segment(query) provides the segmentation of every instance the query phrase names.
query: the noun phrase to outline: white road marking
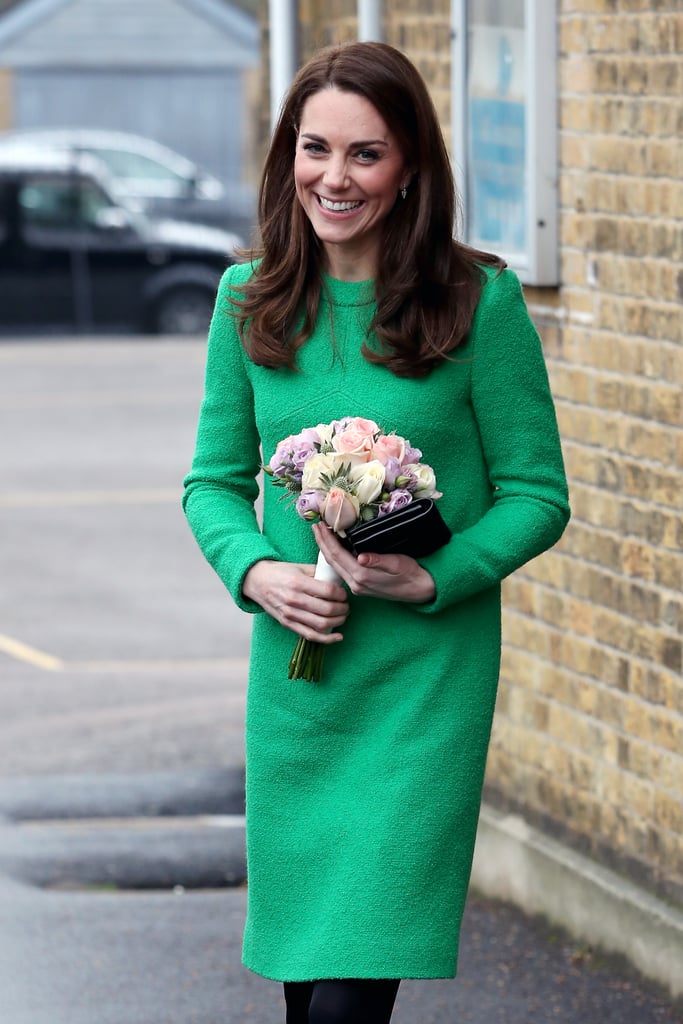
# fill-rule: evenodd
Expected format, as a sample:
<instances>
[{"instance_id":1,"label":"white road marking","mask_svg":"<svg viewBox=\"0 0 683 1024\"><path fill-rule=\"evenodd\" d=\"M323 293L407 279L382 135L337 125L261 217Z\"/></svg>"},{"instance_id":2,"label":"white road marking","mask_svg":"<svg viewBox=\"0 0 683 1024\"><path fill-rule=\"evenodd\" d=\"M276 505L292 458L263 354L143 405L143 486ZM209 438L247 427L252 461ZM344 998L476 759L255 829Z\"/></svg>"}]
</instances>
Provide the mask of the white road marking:
<instances>
[{"instance_id":1,"label":"white road marking","mask_svg":"<svg viewBox=\"0 0 683 1024\"><path fill-rule=\"evenodd\" d=\"M0 634L0 653L4 653L16 660L24 662L48 671L63 671L65 666L62 660L27 644L8 636Z\"/></svg>"},{"instance_id":2,"label":"white road marking","mask_svg":"<svg viewBox=\"0 0 683 1024\"><path fill-rule=\"evenodd\" d=\"M9 636L0 634L0 654L4 654L14 659L48 671L98 674L123 672L134 673L162 671L166 672L215 671L239 673L246 675L248 671L248 661L247 657L227 658L164 658L69 661L50 654Z\"/></svg>"},{"instance_id":3,"label":"white road marking","mask_svg":"<svg viewBox=\"0 0 683 1024\"><path fill-rule=\"evenodd\" d=\"M64 507L80 505L110 505L162 503L174 502L180 504L181 489L179 485L177 489L139 489L88 491L54 492L12 492L0 495L0 507L12 508L33 507Z\"/></svg>"}]
</instances>

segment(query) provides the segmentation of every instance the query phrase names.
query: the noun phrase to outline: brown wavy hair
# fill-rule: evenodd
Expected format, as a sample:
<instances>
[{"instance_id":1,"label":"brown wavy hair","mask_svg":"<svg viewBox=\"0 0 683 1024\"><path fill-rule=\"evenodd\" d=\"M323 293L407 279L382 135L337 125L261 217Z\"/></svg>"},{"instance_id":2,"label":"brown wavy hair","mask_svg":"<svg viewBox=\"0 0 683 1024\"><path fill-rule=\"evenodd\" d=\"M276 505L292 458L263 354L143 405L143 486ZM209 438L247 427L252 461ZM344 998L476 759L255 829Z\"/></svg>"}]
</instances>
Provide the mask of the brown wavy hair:
<instances>
[{"instance_id":1,"label":"brown wavy hair","mask_svg":"<svg viewBox=\"0 0 683 1024\"><path fill-rule=\"evenodd\" d=\"M303 106L310 97L329 87L365 97L377 110L396 139L407 166L414 169L406 199L398 199L384 222L382 258L374 283L377 308L361 351L369 362L386 365L397 376L424 377L466 339L483 284L482 264L502 269L506 264L497 256L472 249L455 240L456 195L450 161L431 98L419 72L398 49L378 42L359 42L324 49L316 54L298 73L283 104L264 167L259 193L259 224L261 244L250 252L251 259L259 261L239 300L238 327L247 352L255 363L272 368L296 365L296 351L310 337L316 321L323 284L324 252L296 195L293 170L296 144Z\"/></svg>"}]
</instances>

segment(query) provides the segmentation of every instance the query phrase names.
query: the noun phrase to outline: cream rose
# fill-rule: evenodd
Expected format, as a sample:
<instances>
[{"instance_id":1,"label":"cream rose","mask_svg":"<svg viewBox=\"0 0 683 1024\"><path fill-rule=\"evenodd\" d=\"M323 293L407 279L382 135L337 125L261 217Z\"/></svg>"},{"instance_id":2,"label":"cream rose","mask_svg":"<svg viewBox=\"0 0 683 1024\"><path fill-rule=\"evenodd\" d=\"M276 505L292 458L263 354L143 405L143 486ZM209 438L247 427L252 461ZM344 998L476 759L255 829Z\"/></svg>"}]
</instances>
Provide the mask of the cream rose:
<instances>
[{"instance_id":1,"label":"cream rose","mask_svg":"<svg viewBox=\"0 0 683 1024\"><path fill-rule=\"evenodd\" d=\"M375 459L366 463L362 463L352 468L349 477L355 494L361 504L368 504L376 500L382 492L385 480L385 467L381 462Z\"/></svg>"},{"instance_id":2,"label":"cream rose","mask_svg":"<svg viewBox=\"0 0 683 1024\"><path fill-rule=\"evenodd\" d=\"M314 428L320 438L320 442L323 447L329 448L332 442L333 428L333 424L324 424L320 423Z\"/></svg>"},{"instance_id":3,"label":"cream rose","mask_svg":"<svg viewBox=\"0 0 683 1024\"><path fill-rule=\"evenodd\" d=\"M342 467L365 461L363 457L335 452L329 452L324 454L320 453L312 456L306 460L302 474L302 491L320 489L326 486L322 476L332 479L341 472Z\"/></svg>"},{"instance_id":4,"label":"cream rose","mask_svg":"<svg viewBox=\"0 0 683 1024\"><path fill-rule=\"evenodd\" d=\"M416 497L430 498L437 498L443 496L436 489L436 480L434 471L430 466L420 463L410 464L403 467L403 471L407 473L410 472L417 482L414 492Z\"/></svg>"}]
</instances>

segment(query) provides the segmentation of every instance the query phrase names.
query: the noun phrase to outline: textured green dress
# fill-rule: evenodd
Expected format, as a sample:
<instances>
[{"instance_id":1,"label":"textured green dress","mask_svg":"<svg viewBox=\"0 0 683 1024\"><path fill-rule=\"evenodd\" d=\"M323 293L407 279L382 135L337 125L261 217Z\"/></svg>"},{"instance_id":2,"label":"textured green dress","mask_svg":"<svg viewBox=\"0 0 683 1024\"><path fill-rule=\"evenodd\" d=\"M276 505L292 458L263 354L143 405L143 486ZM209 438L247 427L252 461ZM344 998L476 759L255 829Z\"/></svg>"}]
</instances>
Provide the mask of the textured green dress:
<instances>
[{"instance_id":1,"label":"textured green dress","mask_svg":"<svg viewBox=\"0 0 683 1024\"><path fill-rule=\"evenodd\" d=\"M243 953L245 966L271 979L451 977L456 971L460 923L469 879L500 661L500 580L559 539L569 515L560 443L539 338L528 316L518 280L512 272L488 276L466 345L425 379L403 379L362 359L360 347L373 310L372 285L328 279L315 333L298 354L299 372L253 365L241 346L230 310L230 287L247 279L250 267L230 267L220 289L209 338L205 396L201 410L196 451L184 496L186 514L202 550L240 607L255 612L246 718L248 906ZM328 648L320 684L286 678L295 636L241 595L241 582L249 567L262 558L314 563L318 551L310 529L274 486L266 482L262 531L254 511L260 462L269 460L278 441L305 428L349 415L369 418L409 439L435 469L442 513L455 535L446 547L421 561L433 576L438 594L430 604L412 605L353 595L343 641Z\"/></svg>"}]
</instances>

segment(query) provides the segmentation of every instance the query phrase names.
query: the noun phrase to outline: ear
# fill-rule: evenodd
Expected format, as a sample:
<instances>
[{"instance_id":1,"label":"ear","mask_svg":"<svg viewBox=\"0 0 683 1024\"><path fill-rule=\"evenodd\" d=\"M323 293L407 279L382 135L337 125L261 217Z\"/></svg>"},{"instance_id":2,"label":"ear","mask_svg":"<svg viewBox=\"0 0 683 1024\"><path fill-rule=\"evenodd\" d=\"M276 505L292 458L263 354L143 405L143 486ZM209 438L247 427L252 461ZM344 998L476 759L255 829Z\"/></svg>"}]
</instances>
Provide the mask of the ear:
<instances>
[{"instance_id":1,"label":"ear","mask_svg":"<svg viewBox=\"0 0 683 1024\"><path fill-rule=\"evenodd\" d=\"M403 177L402 188L408 188L412 185L414 185L417 178L417 170L413 167L407 168Z\"/></svg>"}]
</instances>

